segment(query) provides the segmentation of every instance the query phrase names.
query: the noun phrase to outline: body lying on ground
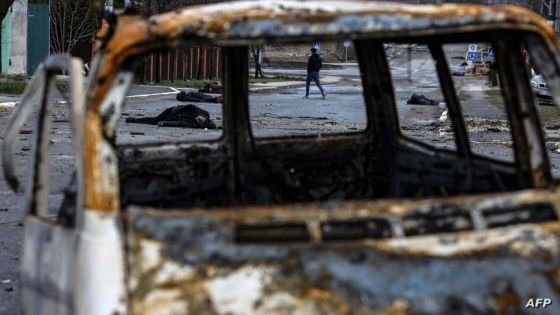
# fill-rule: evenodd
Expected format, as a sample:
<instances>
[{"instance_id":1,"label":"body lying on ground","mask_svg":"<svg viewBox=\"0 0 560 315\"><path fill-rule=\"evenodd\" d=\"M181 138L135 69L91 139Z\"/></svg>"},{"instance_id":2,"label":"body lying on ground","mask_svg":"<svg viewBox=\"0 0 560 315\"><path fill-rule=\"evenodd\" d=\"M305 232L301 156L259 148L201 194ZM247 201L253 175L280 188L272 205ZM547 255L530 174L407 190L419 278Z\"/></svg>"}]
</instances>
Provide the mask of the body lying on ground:
<instances>
[{"instance_id":1,"label":"body lying on ground","mask_svg":"<svg viewBox=\"0 0 560 315\"><path fill-rule=\"evenodd\" d=\"M223 99L221 95L215 96L214 96L199 92L189 92L181 91L181 92L177 94L176 98L178 101L189 102L196 102L217 103L221 103Z\"/></svg>"},{"instance_id":2,"label":"body lying on ground","mask_svg":"<svg viewBox=\"0 0 560 315\"><path fill-rule=\"evenodd\" d=\"M437 105L438 102L434 100L430 99L426 97L422 94L422 95L413 94L407 101L407 104L412 105Z\"/></svg>"},{"instance_id":3,"label":"body lying on ground","mask_svg":"<svg viewBox=\"0 0 560 315\"><path fill-rule=\"evenodd\" d=\"M179 105L167 108L160 114L154 117L130 117L125 120L128 123L138 123L156 125L163 127L174 127L197 128L201 128L216 129L216 124L210 119L210 115L207 111L189 103L188 105Z\"/></svg>"}]
</instances>

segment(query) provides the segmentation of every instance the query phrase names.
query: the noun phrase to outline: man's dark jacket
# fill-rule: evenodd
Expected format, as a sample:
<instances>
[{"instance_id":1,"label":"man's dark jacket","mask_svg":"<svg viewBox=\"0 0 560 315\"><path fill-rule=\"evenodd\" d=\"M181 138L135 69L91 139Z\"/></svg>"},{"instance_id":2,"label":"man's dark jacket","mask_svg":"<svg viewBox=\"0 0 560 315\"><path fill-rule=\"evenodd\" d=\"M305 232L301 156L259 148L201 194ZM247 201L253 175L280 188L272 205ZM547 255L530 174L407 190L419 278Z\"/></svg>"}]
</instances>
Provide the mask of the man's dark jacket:
<instances>
[{"instance_id":1,"label":"man's dark jacket","mask_svg":"<svg viewBox=\"0 0 560 315\"><path fill-rule=\"evenodd\" d=\"M308 60L307 69L308 72L314 72L319 71L322 67L322 61L319 55L315 53L311 55Z\"/></svg>"}]
</instances>

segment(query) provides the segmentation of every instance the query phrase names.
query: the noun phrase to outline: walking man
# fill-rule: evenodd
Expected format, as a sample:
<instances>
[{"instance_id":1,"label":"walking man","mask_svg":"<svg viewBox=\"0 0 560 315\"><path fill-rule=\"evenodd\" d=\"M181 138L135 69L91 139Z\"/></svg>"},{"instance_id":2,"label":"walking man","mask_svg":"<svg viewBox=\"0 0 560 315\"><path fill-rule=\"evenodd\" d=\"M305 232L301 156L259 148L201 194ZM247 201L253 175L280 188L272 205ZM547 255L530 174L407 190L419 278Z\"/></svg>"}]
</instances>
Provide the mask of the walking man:
<instances>
[{"instance_id":1,"label":"walking man","mask_svg":"<svg viewBox=\"0 0 560 315\"><path fill-rule=\"evenodd\" d=\"M322 61L320 57L317 53L317 48L311 48L312 55L309 57L307 67L306 93L304 98L309 98L309 94L310 84L313 79L321 92L323 101L327 97L322 86L321 85L319 77L319 72L322 67Z\"/></svg>"}]
</instances>

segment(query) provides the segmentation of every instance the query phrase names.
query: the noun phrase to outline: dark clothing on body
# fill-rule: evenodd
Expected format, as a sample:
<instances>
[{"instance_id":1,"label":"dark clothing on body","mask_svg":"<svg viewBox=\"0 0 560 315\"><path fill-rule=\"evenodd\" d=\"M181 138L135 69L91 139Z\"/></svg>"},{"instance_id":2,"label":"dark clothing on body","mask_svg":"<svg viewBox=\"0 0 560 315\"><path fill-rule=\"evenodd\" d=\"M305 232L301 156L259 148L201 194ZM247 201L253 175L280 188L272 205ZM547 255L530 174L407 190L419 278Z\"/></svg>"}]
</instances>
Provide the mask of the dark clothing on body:
<instances>
[{"instance_id":1,"label":"dark clothing on body","mask_svg":"<svg viewBox=\"0 0 560 315\"><path fill-rule=\"evenodd\" d=\"M216 129L215 123L211 120L208 112L192 104L186 105L179 105L168 108L158 115L154 117L143 117L137 118L131 117L124 120L128 123L138 123L156 125L163 127L175 127L198 128ZM206 118L205 122L203 124L199 124L195 118L199 116Z\"/></svg>"},{"instance_id":2,"label":"dark clothing on body","mask_svg":"<svg viewBox=\"0 0 560 315\"><path fill-rule=\"evenodd\" d=\"M217 103L221 103L223 99L221 95L215 96L214 96L199 92L186 92L182 91L176 95L176 99L179 101L188 102L196 102Z\"/></svg>"}]
</instances>

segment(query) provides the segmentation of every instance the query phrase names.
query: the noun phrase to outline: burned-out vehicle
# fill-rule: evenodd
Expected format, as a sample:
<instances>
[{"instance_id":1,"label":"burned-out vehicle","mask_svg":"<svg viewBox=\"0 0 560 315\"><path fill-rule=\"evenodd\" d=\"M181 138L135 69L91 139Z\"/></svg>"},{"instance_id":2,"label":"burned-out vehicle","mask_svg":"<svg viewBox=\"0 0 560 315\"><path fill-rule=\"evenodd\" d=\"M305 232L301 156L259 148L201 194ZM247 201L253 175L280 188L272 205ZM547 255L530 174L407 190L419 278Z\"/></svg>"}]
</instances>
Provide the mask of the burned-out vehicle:
<instances>
[{"instance_id":1,"label":"burned-out vehicle","mask_svg":"<svg viewBox=\"0 0 560 315\"><path fill-rule=\"evenodd\" d=\"M22 103L15 112L4 144L4 173L14 189L23 191L12 169L12 153L20 125L32 107L31 94L41 95L33 155L33 171L28 183L22 272L23 304L26 314L477 314L560 313L560 192L553 175L526 66L518 52L526 46L540 72L546 80L555 103L560 105L560 43L551 28L538 16L520 7L463 5L417 6L351 1L246 1L194 7L150 17L122 13L100 37L100 44L87 82L80 76L80 63L67 57L50 57L38 71ZM281 137L254 137L248 111L249 45L352 39L358 60L367 122L364 129L355 132ZM134 76L137 57L146 52L189 44L221 46L223 77L223 135L216 140L149 144L118 145L114 139L122 104ZM442 48L444 44L483 41L493 46L512 136L513 161L500 161L478 155L471 148L460 101ZM424 45L434 60L448 112L455 150L440 149L405 136L401 130L384 43L412 43ZM56 218L46 214L49 169L45 156L49 140L49 94L61 69L70 73L76 162L74 178ZM551 302L541 309L525 308L534 298Z\"/></svg>"}]
</instances>

